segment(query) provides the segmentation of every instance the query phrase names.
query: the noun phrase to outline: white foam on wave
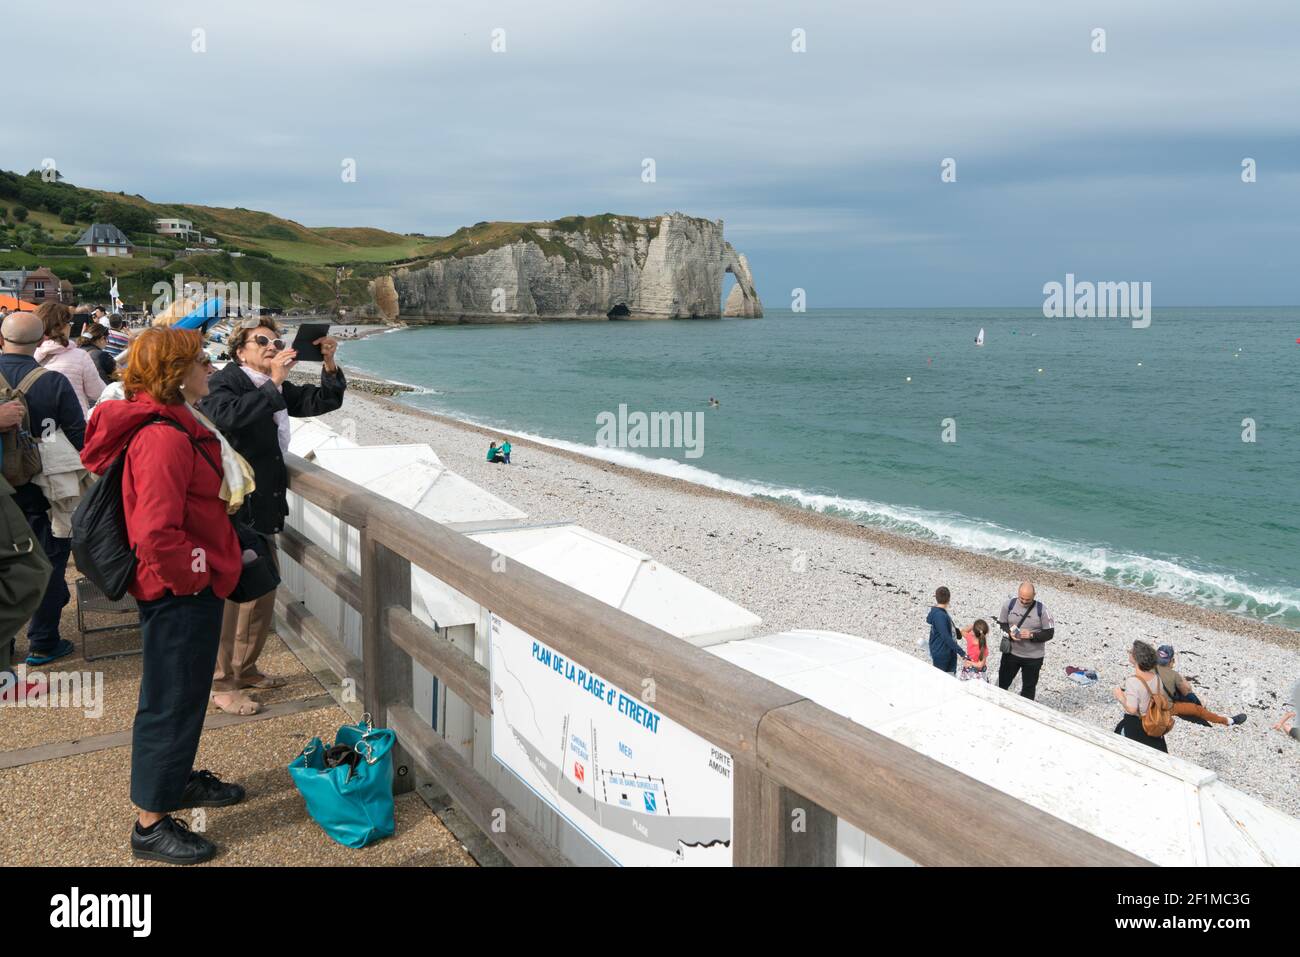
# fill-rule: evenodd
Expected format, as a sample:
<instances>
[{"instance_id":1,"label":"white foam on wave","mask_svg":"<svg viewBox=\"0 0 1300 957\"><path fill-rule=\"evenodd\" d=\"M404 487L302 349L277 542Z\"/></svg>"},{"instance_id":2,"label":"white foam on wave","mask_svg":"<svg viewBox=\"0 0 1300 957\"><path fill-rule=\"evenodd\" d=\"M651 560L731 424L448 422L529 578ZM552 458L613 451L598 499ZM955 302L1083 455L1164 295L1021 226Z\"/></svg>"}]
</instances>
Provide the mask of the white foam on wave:
<instances>
[{"instance_id":1,"label":"white foam on wave","mask_svg":"<svg viewBox=\"0 0 1300 957\"><path fill-rule=\"evenodd\" d=\"M500 429L533 443L578 453L587 457L744 496L770 498L810 510L845 518L870 526L970 551L1065 572L1188 603L1291 625L1300 623L1300 590L1262 586L1245 582L1232 574L1097 545L1050 539L961 515L846 497L742 479L732 479L673 458L653 457L625 449L595 447L459 417L463 421L487 429Z\"/></svg>"}]
</instances>

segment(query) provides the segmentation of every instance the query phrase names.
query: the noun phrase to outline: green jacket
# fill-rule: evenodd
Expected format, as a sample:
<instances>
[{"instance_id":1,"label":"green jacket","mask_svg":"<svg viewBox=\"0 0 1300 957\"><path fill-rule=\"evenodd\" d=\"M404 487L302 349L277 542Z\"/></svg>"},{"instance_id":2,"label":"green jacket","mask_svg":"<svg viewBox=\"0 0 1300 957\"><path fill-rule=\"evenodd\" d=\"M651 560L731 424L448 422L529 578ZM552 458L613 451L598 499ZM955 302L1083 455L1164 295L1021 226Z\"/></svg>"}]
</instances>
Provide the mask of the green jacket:
<instances>
[{"instance_id":1,"label":"green jacket","mask_svg":"<svg viewBox=\"0 0 1300 957\"><path fill-rule=\"evenodd\" d=\"M35 538L22 511L13 499L14 488L0 476L0 671L9 668L9 642L30 618L42 599L51 573L51 566L40 544Z\"/></svg>"}]
</instances>

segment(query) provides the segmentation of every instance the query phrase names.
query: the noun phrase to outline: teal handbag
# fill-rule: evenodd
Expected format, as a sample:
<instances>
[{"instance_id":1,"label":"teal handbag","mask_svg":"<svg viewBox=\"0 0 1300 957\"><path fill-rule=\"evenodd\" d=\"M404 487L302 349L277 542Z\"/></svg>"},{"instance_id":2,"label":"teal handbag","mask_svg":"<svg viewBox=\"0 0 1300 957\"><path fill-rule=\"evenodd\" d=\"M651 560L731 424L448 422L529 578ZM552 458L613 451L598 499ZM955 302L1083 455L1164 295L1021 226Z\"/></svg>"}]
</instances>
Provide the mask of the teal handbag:
<instances>
[{"instance_id":1,"label":"teal handbag","mask_svg":"<svg viewBox=\"0 0 1300 957\"><path fill-rule=\"evenodd\" d=\"M325 745L316 737L287 767L312 817L332 840L347 847L360 848L395 833L392 752L396 734L390 729L374 729L366 714L358 724L340 726L334 745ZM331 765L341 755L351 760Z\"/></svg>"}]
</instances>

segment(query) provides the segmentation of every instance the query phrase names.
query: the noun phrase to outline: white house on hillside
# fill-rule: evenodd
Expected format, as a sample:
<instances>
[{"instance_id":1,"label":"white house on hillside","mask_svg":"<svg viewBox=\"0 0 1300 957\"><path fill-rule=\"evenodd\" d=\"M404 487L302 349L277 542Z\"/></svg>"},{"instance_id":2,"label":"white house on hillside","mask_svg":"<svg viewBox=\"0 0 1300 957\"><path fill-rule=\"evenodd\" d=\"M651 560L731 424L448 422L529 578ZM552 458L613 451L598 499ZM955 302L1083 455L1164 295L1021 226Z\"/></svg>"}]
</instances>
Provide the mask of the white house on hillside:
<instances>
[{"instance_id":1,"label":"white house on hillside","mask_svg":"<svg viewBox=\"0 0 1300 957\"><path fill-rule=\"evenodd\" d=\"M199 232L193 228L193 223L188 220L177 218L159 218L154 221L155 231L161 235L188 240L199 238Z\"/></svg>"}]
</instances>

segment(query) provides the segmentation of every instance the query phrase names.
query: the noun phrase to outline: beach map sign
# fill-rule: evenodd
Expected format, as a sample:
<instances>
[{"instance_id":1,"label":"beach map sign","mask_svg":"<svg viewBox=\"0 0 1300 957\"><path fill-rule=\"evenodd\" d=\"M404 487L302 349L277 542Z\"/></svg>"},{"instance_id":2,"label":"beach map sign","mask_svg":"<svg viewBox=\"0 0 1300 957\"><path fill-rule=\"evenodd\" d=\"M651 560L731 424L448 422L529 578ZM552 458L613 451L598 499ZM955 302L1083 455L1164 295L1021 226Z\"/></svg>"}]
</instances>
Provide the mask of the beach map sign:
<instances>
[{"instance_id":1,"label":"beach map sign","mask_svg":"<svg viewBox=\"0 0 1300 957\"><path fill-rule=\"evenodd\" d=\"M636 866L681 865L732 865L733 768L731 755L677 724L634 695L602 679L510 623L491 614L490 657L493 756L615 863Z\"/></svg>"}]
</instances>

